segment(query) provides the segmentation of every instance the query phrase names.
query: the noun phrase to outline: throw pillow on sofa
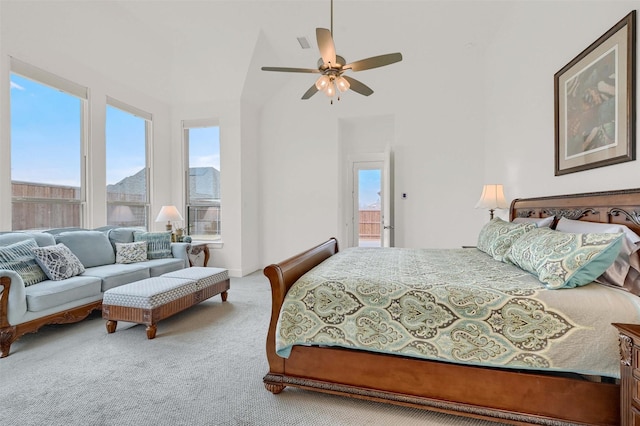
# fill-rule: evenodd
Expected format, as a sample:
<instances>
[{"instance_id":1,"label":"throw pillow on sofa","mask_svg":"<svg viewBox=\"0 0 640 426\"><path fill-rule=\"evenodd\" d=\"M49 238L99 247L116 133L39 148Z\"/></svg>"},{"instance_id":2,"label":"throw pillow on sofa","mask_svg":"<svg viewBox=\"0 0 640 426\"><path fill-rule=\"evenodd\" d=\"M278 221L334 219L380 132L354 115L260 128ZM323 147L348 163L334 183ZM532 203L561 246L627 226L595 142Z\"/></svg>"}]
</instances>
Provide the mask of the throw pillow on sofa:
<instances>
[{"instance_id":1,"label":"throw pillow on sofa","mask_svg":"<svg viewBox=\"0 0 640 426\"><path fill-rule=\"evenodd\" d=\"M147 260L147 241L139 241L141 242L125 243L115 243L116 249L116 263L124 264L133 263L139 262Z\"/></svg>"},{"instance_id":2,"label":"throw pillow on sofa","mask_svg":"<svg viewBox=\"0 0 640 426\"><path fill-rule=\"evenodd\" d=\"M78 258L72 253L70 249L63 244L60 243L54 246L39 247L31 250L35 256L36 261L47 276L51 280L57 281L69 278L85 272L85 268Z\"/></svg>"},{"instance_id":3,"label":"throw pillow on sofa","mask_svg":"<svg viewBox=\"0 0 640 426\"><path fill-rule=\"evenodd\" d=\"M11 270L19 274L22 278L25 286L29 286L46 280L47 278L45 274L37 263L34 255L32 249L39 247L34 239L28 239L23 241L18 242L5 246L0 247L0 269L6 269Z\"/></svg>"},{"instance_id":4,"label":"throw pillow on sofa","mask_svg":"<svg viewBox=\"0 0 640 426\"><path fill-rule=\"evenodd\" d=\"M169 258L173 257L171 249L171 231L164 232L134 232L134 241L147 241L147 255L148 259L152 259Z\"/></svg>"}]
</instances>

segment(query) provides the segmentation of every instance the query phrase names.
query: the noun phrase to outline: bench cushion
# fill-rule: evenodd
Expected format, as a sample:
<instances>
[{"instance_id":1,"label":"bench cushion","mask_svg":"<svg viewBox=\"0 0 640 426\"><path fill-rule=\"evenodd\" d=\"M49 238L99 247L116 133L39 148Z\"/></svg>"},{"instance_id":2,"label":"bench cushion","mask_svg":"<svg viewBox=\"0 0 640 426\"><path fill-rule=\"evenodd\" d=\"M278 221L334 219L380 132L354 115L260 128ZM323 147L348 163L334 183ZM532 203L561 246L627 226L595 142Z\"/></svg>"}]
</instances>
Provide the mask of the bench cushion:
<instances>
[{"instance_id":1,"label":"bench cushion","mask_svg":"<svg viewBox=\"0 0 640 426\"><path fill-rule=\"evenodd\" d=\"M173 278L191 279L197 282L197 287L200 288L207 287L216 284L229 278L227 269L208 267L195 267L178 270L174 272L167 273L163 275L164 277Z\"/></svg>"},{"instance_id":2,"label":"bench cushion","mask_svg":"<svg viewBox=\"0 0 640 426\"><path fill-rule=\"evenodd\" d=\"M103 297L103 305L108 305L129 307L145 309L152 309L166 304L196 291L196 285L195 280L158 277L154 277L145 279L132 283L113 288L106 291Z\"/></svg>"}]
</instances>

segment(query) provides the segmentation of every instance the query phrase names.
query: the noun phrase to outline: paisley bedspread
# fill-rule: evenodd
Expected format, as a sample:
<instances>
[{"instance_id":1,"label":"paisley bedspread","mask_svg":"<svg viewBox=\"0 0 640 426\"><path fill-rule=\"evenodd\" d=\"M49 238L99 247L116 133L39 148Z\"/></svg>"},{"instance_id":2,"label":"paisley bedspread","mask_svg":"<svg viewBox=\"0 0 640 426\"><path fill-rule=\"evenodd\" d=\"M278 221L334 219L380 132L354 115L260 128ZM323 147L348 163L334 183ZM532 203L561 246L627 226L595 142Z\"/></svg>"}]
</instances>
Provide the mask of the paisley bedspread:
<instances>
[{"instance_id":1,"label":"paisley bedspread","mask_svg":"<svg viewBox=\"0 0 640 426\"><path fill-rule=\"evenodd\" d=\"M611 322L640 322L640 298L620 290L593 283L576 289L547 290L536 277L512 265L500 262L475 249L350 248L336 254L301 277L287 293L279 317L276 336L277 355L288 357L293 345L327 345L458 363L521 369L549 370L619 378L619 355L617 333Z\"/></svg>"}]
</instances>

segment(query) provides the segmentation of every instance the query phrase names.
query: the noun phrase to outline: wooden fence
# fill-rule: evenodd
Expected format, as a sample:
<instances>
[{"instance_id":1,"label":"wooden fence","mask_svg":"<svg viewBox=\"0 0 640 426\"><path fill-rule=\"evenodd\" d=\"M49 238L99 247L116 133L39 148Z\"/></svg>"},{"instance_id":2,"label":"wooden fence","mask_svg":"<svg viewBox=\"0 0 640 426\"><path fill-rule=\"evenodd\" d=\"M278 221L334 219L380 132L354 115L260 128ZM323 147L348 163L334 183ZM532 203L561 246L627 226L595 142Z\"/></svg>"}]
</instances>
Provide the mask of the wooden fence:
<instances>
[{"instance_id":1,"label":"wooden fence","mask_svg":"<svg viewBox=\"0 0 640 426\"><path fill-rule=\"evenodd\" d=\"M380 210L359 210L359 233L360 239L379 239L381 235L381 214Z\"/></svg>"}]
</instances>

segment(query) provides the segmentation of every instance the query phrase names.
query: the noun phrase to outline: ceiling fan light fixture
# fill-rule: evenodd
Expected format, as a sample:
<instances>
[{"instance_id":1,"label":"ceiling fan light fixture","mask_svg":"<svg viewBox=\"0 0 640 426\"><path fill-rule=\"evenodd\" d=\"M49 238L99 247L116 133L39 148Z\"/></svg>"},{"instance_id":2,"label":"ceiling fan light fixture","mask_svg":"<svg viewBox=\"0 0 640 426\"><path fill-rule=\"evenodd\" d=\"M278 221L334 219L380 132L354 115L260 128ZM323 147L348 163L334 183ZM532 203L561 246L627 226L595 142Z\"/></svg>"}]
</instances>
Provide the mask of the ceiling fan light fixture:
<instances>
[{"instance_id":1,"label":"ceiling fan light fixture","mask_svg":"<svg viewBox=\"0 0 640 426\"><path fill-rule=\"evenodd\" d=\"M319 77L315 84L317 89L320 91L324 91L330 84L330 78L326 75L321 75L323 76Z\"/></svg>"},{"instance_id":2,"label":"ceiling fan light fixture","mask_svg":"<svg viewBox=\"0 0 640 426\"><path fill-rule=\"evenodd\" d=\"M335 95L336 89L335 91L335 86L332 81L325 87L324 92L328 98L329 97L331 98Z\"/></svg>"},{"instance_id":3,"label":"ceiling fan light fixture","mask_svg":"<svg viewBox=\"0 0 640 426\"><path fill-rule=\"evenodd\" d=\"M343 93L350 89L350 84L347 80L347 79L340 75L335 80L338 90Z\"/></svg>"}]
</instances>

